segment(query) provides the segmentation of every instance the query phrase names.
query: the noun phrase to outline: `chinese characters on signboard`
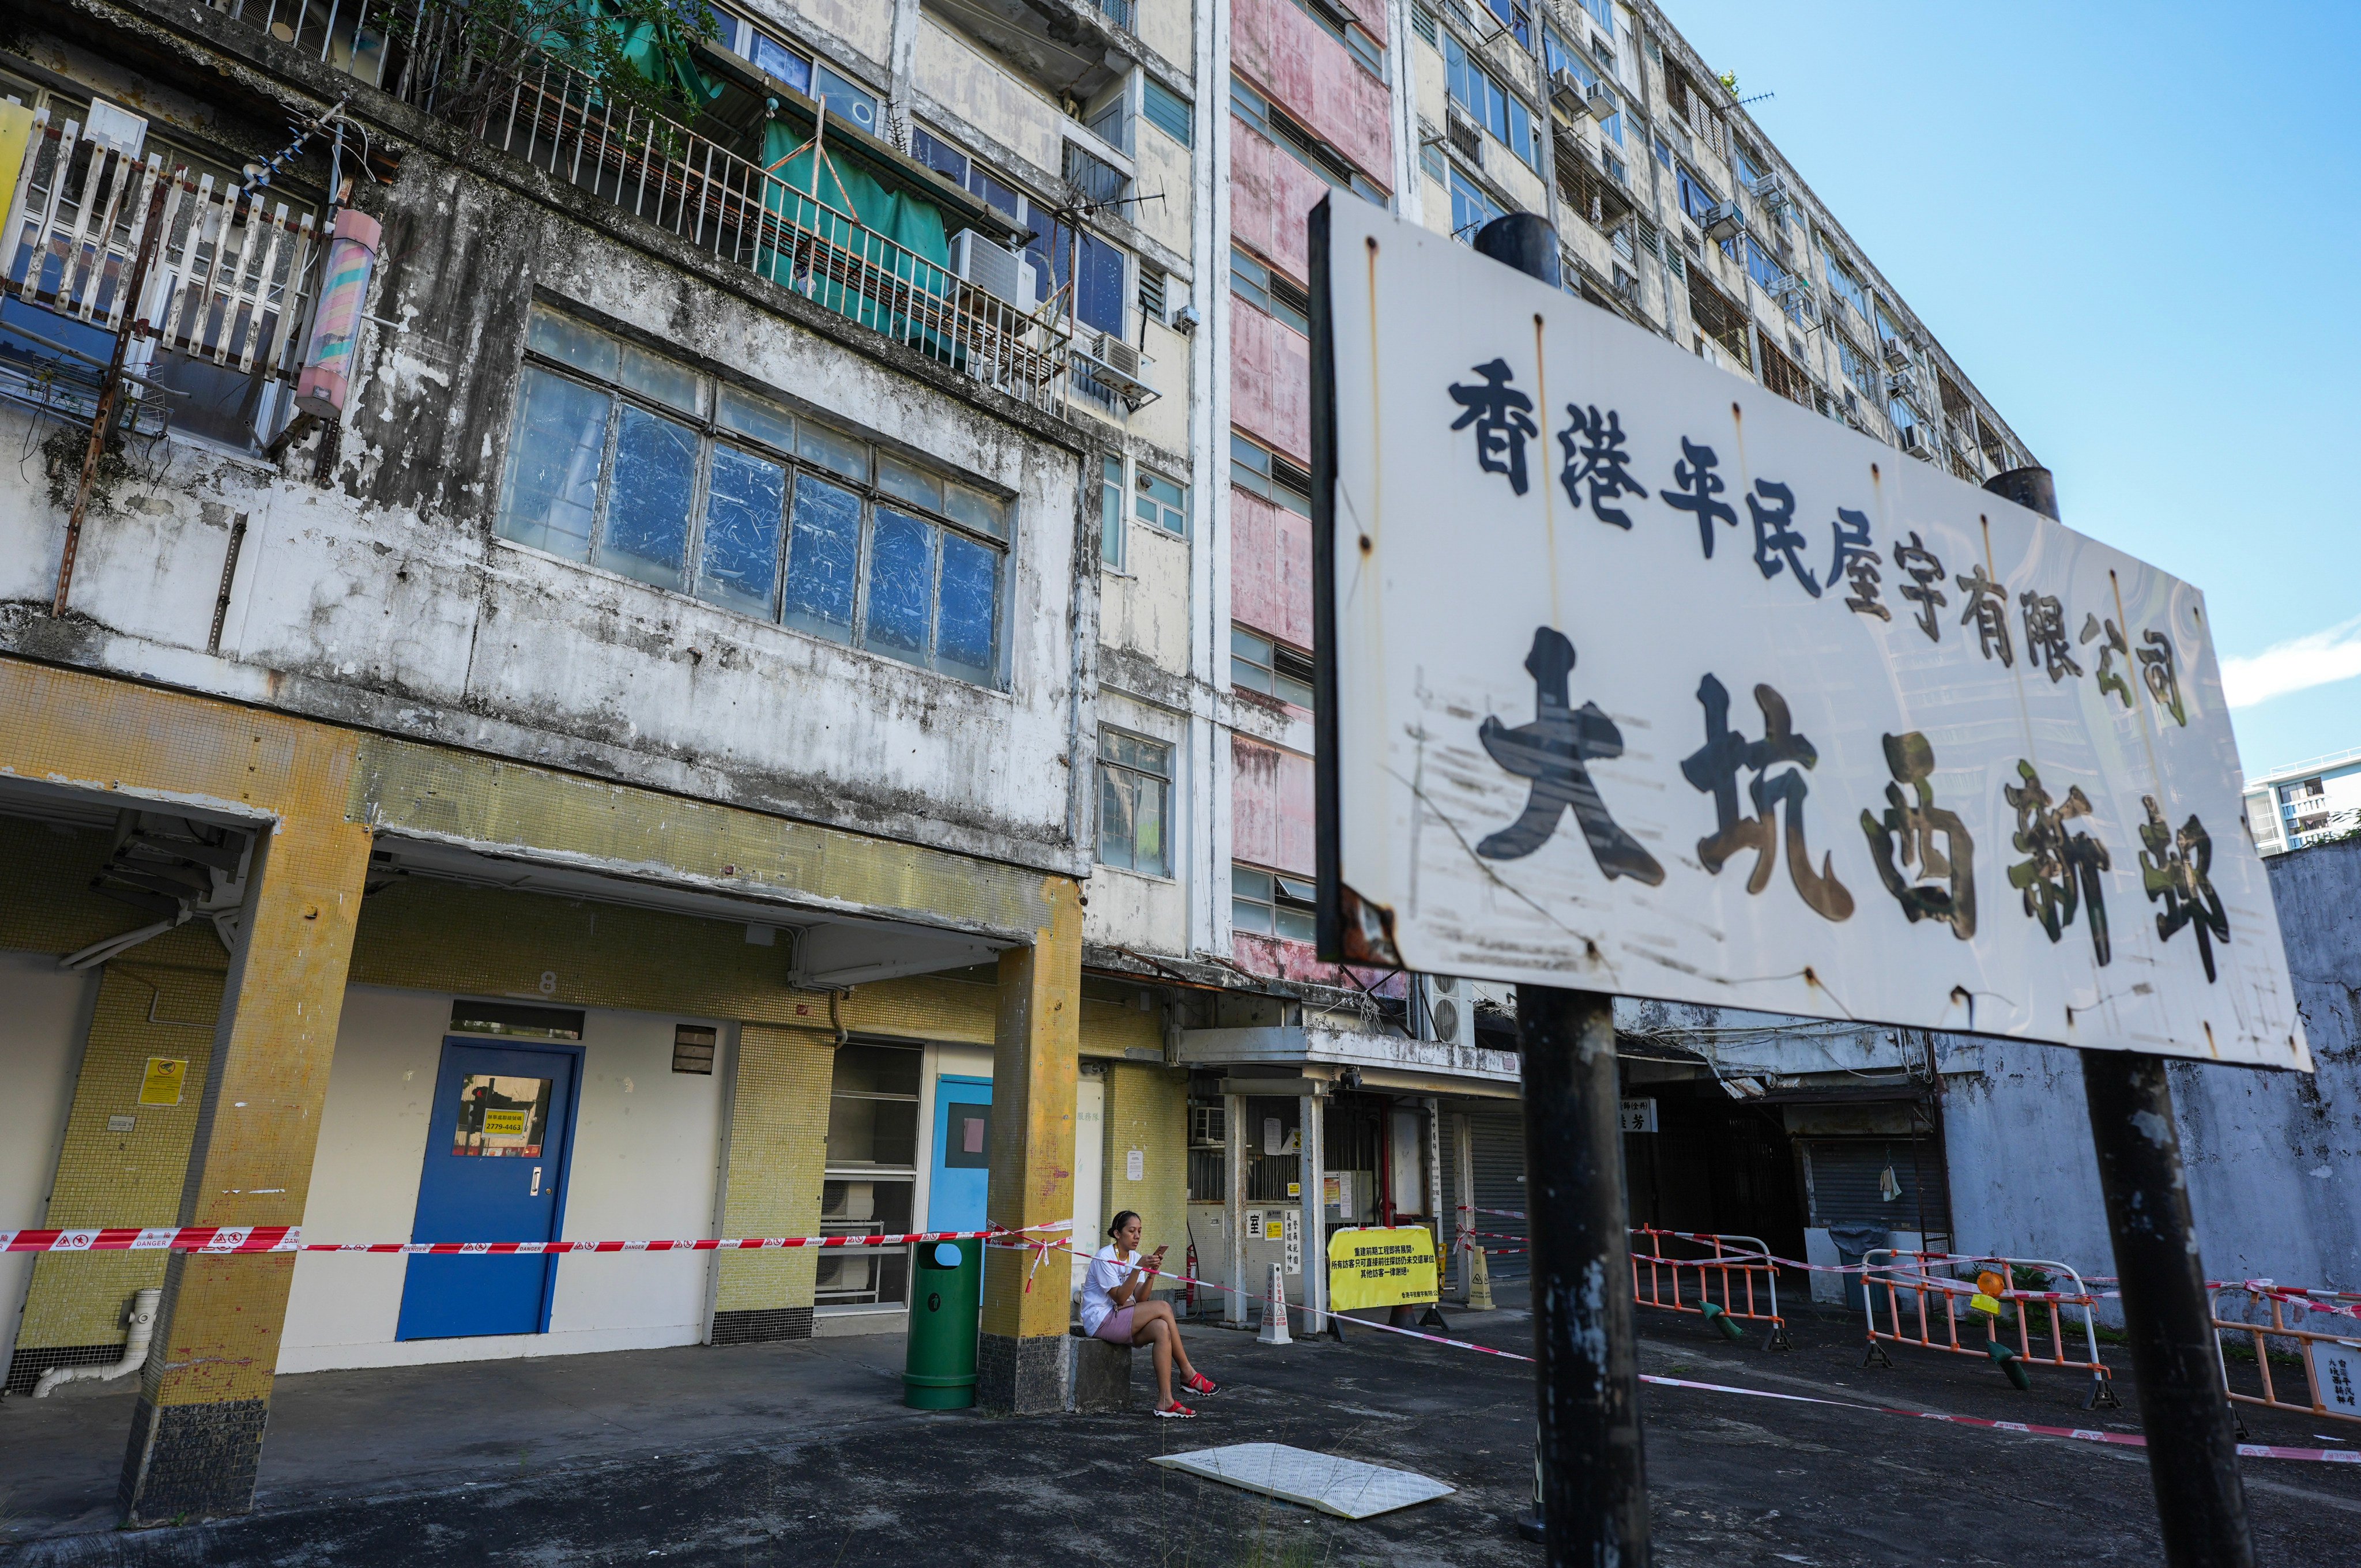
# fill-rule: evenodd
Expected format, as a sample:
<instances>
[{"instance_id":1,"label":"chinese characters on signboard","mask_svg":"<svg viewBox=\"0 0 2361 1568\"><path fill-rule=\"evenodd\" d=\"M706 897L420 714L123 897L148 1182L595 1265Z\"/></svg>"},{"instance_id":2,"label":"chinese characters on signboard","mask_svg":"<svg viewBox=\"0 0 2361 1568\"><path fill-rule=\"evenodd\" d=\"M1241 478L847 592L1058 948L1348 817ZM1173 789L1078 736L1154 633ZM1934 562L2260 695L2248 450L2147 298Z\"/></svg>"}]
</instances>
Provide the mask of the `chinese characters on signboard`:
<instances>
[{"instance_id":1,"label":"chinese characters on signboard","mask_svg":"<svg viewBox=\"0 0 2361 1568\"><path fill-rule=\"evenodd\" d=\"M1335 487L1323 537L1324 641L1336 679L1335 834L1344 883L1381 916L1402 963L1422 970L2279 1065L2307 1064L2267 887L2239 817L2237 767L2199 595L2161 572L1699 361L1655 336L1387 214L1328 209Z\"/></svg>"}]
</instances>

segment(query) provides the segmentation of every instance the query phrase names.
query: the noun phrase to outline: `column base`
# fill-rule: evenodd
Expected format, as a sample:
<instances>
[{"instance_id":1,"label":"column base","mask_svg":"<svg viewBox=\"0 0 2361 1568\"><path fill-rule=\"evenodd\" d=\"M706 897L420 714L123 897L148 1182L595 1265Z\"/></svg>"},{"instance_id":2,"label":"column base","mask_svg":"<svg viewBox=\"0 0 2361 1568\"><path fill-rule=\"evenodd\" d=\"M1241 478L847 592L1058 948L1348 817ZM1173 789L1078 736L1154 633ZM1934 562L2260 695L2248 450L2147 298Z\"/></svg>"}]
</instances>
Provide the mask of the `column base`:
<instances>
[{"instance_id":1,"label":"column base","mask_svg":"<svg viewBox=\"0 0 2361 1568\"><path fill-rule=\"evenodd\" d=\"M143 1397L137 1405L117 1497L126 1526L160 1526L246 1513L251 1509L268 1412L268 1400L258 1398L157 1407Z\"/></svg>"},{"instance_id":2,"label":"column base","mask_svg":"<svg viewBox=\"0 0 2361 1568\"><path fill-rule=\"evenodd\" d=\"M1017 1415L1059 1413L1067 1409L1071 1363L1068 1335L1010 1337L988 1332L979 1335L977 1404L991 1413Z\"/></svg>"}]
</instances>

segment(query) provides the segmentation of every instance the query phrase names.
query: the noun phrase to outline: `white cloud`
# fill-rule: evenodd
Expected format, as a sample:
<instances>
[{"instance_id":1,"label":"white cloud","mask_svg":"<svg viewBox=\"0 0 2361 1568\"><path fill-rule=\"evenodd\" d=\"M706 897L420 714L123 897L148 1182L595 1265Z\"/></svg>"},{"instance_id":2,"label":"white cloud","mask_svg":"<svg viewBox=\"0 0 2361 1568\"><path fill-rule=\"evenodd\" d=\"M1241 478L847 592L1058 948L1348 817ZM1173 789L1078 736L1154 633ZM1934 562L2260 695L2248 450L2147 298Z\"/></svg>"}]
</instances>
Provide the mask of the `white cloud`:
<instances>
[{"instance_id":1,"label":"white cloud","mask_svg":"<svg viewBox=\"0 0 2361 1568\"><path fill-rule=\"evenodd\" d=\"M2224 660L2221 667L2225 699L2232 709L2251 707L2273 697L2361 675L2361 617L2327 629L2284 641L2255 655Z\"/></svg>"}]
</instances>

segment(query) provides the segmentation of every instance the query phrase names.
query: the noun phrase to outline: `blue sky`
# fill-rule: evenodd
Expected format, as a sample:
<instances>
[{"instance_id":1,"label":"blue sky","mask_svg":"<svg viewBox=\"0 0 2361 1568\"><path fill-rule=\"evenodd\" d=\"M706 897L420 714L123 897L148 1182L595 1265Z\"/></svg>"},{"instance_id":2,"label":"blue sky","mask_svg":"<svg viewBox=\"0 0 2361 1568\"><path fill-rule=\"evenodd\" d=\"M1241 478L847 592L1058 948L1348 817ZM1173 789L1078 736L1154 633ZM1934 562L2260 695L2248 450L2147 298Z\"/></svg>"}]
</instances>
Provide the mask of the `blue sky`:
<instances>
[{"instance_id":1,"label":"blue sky","mask_svg":"<svg viewBox=\"0 0 2361 1568\"><path fill-rule=\"evenodd\" d=\"M2361 746L2361 304L2354 289L2361 232L2361 136L2348 104L2351 62L2361 58L2361 5L1989 4L1835 0L1797 7L1747 0L1666 0L1667 14L1714 70L1735 71L1751 114L2039 459L2055 471L2065 521L2192 582L2205 592L2247 773Z\"/></svg>"}]
</instances>

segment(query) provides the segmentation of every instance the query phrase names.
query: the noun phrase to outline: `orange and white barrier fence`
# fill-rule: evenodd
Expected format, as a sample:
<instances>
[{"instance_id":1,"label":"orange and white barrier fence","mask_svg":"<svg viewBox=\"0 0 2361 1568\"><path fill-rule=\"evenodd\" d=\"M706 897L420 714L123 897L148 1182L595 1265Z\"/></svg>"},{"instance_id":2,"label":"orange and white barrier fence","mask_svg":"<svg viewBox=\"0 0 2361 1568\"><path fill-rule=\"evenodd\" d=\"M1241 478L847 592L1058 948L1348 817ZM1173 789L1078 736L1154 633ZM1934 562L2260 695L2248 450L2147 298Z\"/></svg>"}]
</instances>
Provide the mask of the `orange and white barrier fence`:
<instances>
[{"instance_id":1,"label":"orange and white barrier fence","mask_svg":"<svg viewBox=\"0 0 2361 1568\"><path fill-rule=\"evenodd\" d=\"M1768 1323L1765 1350L1792 1349L1777 1303L1777 1266L1762 1239L1749 1235L1685 1232L1637 1226L1631 1231L1635 1304L1701 1315L1734 1343L1745 1337L1735 1321Z\"/></svg>"},{"instance_id":2,"label":"orange and white barrier fence","mask_svg":"<svg viewBox=\"0 0 2361 1568\"><path fill-rule=\"evenodd\" d=\"M2026 1365L2088 1370L2092 1383L2082 1408L2120 1407L2108 1368L2100 1358L2092 1305L2098 1299L2071 1266L2053 1260L1952 1255L1880 1248L1867 1252L1862 1268L1869 1351L1863 1362L1891 1365L1882 1342L1993 1359L2019 1388L2030 1387ZM2065 1280L2071 1288L2060 1290L2018 1288L2019 1277L2032 1275ZM2046 1313L2046 1334L2036 1335L2037 1308ZM2013 1337L2003 1333L2010 1305L2015 1304ZM1880 1328L1878 1305L1882 1294L1885 1306L1885 1327ZM1960 1269L1973 1270L1973 1282L1959 1277ZM2069 1325L2079 1311L2079 1334ZM1964 1336L1961 1310L1969 1314Z\"/></svg>"},{"instance_id":3,"label":"orange and white barrier fence","mask_svg":"<svg viewBox=\"0 0 2361 1568\"><path fill-rule=\"evenodd\" d=\"M2361 1293L2290 1289L2261 1279L2213 1288L2211 1311L2225 1391L2233 1402L2361 1422L2361 1323L2345 1330L2326 1332L2299 1327L2289 1321L2289 1310L2361 1317ZM2276 1377L2271 1363L2273 1340L2292 1346L2301 1364L2309 1398L2301 1400L2280 1385L2291 1369L2283 1368ZM2246 1337L2256 1358L2250 1378L2242 1364L2235 1376L2224 1341ZM2224 1296L2244 1296L2239 1316L2224 1311ZM2255 1310L2268 1306L2268 1321L2255 1321Z\"/></svg>"}]
</instances>

